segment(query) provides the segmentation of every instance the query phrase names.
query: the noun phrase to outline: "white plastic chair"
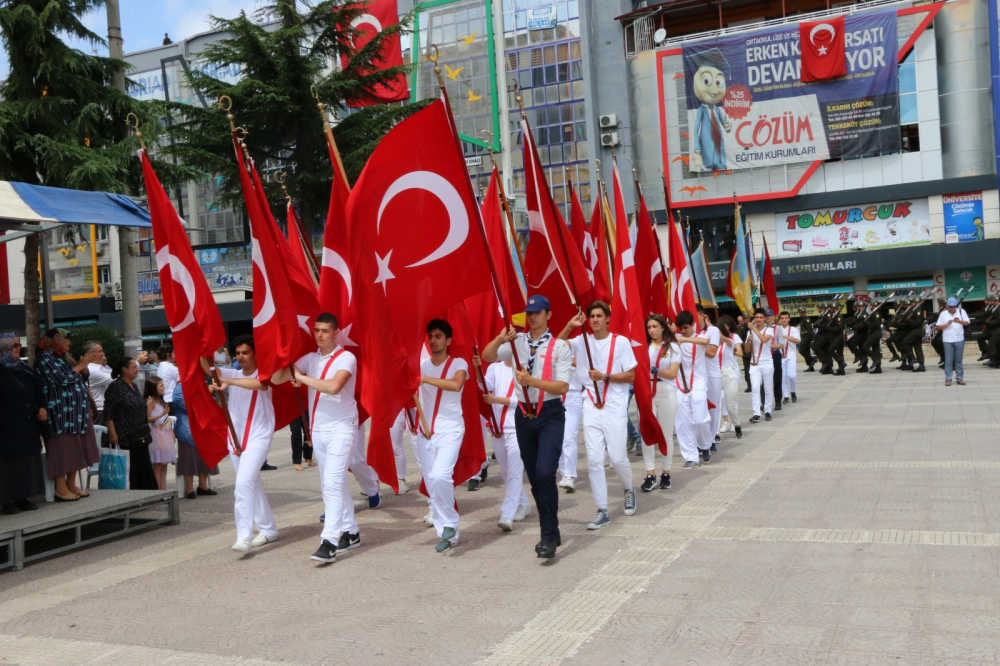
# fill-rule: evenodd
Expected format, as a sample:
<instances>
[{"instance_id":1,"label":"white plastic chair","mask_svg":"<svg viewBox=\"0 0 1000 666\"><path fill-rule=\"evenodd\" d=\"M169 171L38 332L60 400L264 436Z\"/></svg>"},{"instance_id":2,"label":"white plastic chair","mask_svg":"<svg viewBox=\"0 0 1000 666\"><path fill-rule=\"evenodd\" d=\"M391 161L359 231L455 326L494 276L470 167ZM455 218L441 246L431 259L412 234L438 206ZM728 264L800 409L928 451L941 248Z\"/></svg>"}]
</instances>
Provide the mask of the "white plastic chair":
<instances>
[{"instance_id":1,"label":"white plastic chair","mask_svg":"<svg viewBox=\"0 0 1000 666\"><path fill-rule=\"evenodd\" d=\"M100 470L100 456L98 460L93 466L79 471L80 485L84 487L88 492L90 489L91 478L94 476L99 476ZM104 443L107 430L106 426L94 425L95 437L98 443L99 447ZM85 471L87 475L85 486L83 475Z\"/></svg>"}]
</instances>

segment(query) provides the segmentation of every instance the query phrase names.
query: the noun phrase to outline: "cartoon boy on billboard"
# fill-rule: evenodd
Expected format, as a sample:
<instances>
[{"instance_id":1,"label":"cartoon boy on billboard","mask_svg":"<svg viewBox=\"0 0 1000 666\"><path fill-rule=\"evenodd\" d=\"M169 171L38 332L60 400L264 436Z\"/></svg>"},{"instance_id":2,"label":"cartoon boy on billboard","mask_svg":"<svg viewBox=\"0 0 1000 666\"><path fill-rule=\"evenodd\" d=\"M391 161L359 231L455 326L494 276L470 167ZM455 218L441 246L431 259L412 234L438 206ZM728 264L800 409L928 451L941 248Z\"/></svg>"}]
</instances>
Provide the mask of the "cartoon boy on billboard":
<instances>
[{"instance_id":1,"label":"cartoon boy on billboard","mask_svg":"<svg viewBox=\"0 0 1000 666\"><path fill-rule=\"evenodd\" d=\"M729 75L729 65L719 48L712 48L705 51L688 54L687 57L691 66L695 71L692 83L693 94L701 103L696 112L691 146L692 152L689 167L692 172L728 170L723 132L729 133L733 127L731 121L726 115L721 105L725 97Z\"/></svg>"}]
</instances>

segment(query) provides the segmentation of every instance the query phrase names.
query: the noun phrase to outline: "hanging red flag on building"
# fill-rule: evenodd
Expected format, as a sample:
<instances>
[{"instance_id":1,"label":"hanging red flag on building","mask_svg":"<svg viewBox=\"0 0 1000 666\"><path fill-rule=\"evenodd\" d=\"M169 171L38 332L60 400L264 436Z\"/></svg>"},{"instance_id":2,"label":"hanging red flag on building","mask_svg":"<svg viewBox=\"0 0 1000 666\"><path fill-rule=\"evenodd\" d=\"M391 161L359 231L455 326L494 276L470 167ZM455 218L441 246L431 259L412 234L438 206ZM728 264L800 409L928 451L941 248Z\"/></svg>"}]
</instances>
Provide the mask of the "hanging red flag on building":
<instances>
[{"instance_id":1,"label":"hanging red flag on building","mask_svg":"<svg viewBox=\"0 0 1000 666\"><path fill-rule=\"evenodd\" d=\"M845 37L844 32L844 15L836 18L810 22L799 23L801 50L801 83L822 81L846 75Z\"/></svg>"},{"instance_id":2,"label":"hanging red flag on building","mask_svg":"<svg viewBox=\"0 0 1000 666\"><path fill-rule=\"evenodd\" d=\"M228 437L227 419L206 384L201 358L211 358L216 350L226 342L225 331L210 288L191 247L182 223L147 158L146 151L140 153L153 230L156 258L165 313L171 330L181 385L193 438L200 454L207 465L213 467L228 454Z\"/></svg>"},{"instance_id":3,"label":"hanging red flag on building","mask_svg":"<svg viewBox=\"0 0 1000 666\"><path fill-rule=\"evenodd\" d=\"M353 40L341 54L341 69L349 72L352 56L365 47L376 35L398 23L397 0L369 0L362 4L362 13L352 20L350 27L361 34ZM410 96L404 74L400 73L389 82L376 85L373 92L362 99L352 99L347 102L347 106L355 108L408 100ZM381 51L371 60L375 68L367 68L358 74L365 75L403 65L400 35L396 34L383 38Z\"/></svg>"}]
</instances>

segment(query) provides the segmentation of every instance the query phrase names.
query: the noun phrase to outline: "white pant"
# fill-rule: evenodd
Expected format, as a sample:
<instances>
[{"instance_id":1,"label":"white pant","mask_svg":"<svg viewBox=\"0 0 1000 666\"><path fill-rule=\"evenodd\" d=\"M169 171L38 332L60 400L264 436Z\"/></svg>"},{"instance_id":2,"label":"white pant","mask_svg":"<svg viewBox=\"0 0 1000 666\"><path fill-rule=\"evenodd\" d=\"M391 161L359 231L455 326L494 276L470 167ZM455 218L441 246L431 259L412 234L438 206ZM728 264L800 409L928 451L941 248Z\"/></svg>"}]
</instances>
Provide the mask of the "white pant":
<instances>
[{"instance_id":1,"label":"white pant","mask_svg":"<svg viewBox=\"0 0 1000 666\"><path fill-rule=\"evenodd\" d=\"M398 479L405 479L406 473L407 460L405 450L402 443L403 432L406 428L405 410L400 412L390 429L390 437L392 444L396 466Z\"/></svg>"},{"instance_id":2,"label":"white pant","mask_svg":"<svg viewBox=\"0 0 1000 666\"><path fill-rule=\"evenodd\" d=\"M325 510L325 519L320 539L337 544L341 533L358 533L353 503L348 487L347 471L357 428L354 423L346 423L339 427L312 433L312 440L321 478L321 487Z\"/></svg>"},{"instance_id":3,"label":"white pant","mask_svg":"<svg viewBox=\"0 0 1000 666\"><path fill-rule=\"evenodd\" d=\"M739 381L738 383L739 373L731 367L723 369L722 383L724 402L729 418L734 426L741 426L739 414Z\"/></svg>"},{"instance_id":4,"label":"white pant","mask_svg":"<svg viewBox=\"0 0 1000 666\"><path fill-rule=\"evenodd\" d=\"M752 391L752 401L753 413L756 417L761 415L760 408L761 402L760 391L763 387L764 395L764 409L765 413L771 413L773 406L773 377L774 369L772 364L765 365L751 365L750 370L750 375Z\"/></svg>"},{"instance_id":5,"label":"white pant","mask_svg":"<svg viewBox=\"0 0 1000 666\"><path fill-rule=\"evenodd\" d=\"M710 410L710 437L713 444L714 438L718 433L721 416L722 384L722 377L707 376L707 400L716 406Z\"/></svg>"},{"instance_id":6,"label":"white pant","mask_svg":"<svg viewBox=\"0 0 1000 666\"><path fill-rule=\"evenodd\" d=\"M796 384L797 377L796 358L795 357L782 359L782 393L784 398L790 397L790 393L796 393Z\"/></svg>"},{"instance_id":7,"label":"white pant","mask_svg":"<svg viewBox=\"0 0 1000 666\"><path fill-rule=\"evenodd\" d=\"M418 456L421 460L420 465L424 475L424 481L429 497L429 503L432 510L434 527L440 538L445 527L455 528L456 534L451 542L458 543L459 515L456 509L453 476L465 429L453 431L435 432L429 441L422 434L417 437Z\"/></svg>"},{"instance_id":8,"label":"white pant","mask_svg":"<svg viewBox=\"0 0 1000 666\"><path fill-rule=\"evenodd\" d=\"M235 519L237 531L237 542L251 541L253 537L253 527L255 523L260 534L273 538L278 535L274 516L266 496L261 477L261 468L268 455L272 441L271 436L264 440L250 440L241 456L229 455L236 474L234 494L235 502Z\"/></svg>"},{"instance_id":9,"label":"white pant","mask_svg":"<svg viewBox=\"0 0 1000 666\"><path fill-rule=\"evenodd\" d=\"M577 478L577 470L579 446L578 439L583 406L583 391L574 391L567 394L563 404L565 409L565 425L562 452L559 463L559 469L563 477Z\"/></svg>"},{"instance_id":10,"label":"white pant","mask_svg":"<svg viewBox=\"0 0 1000 666\"><path fill-rule=\"evenodd\" d=\"M653 413L660 426L667 444L667 453L662 458L662 467L664 472L669 472L671 468L673 449L673 435L677 405L677 392L667 386L664 382L660 382L657 387L657 393L652 398L652 405ZM647 473L653 472L655 468L655 460L658 450L658 444L648 445L643 441L642 451L644 466Z\"/></svg>"},{"instance_id":11,"label":"white pant","mask_svg":"<svg viewBox=\"0 0 1000 666\"><path fill-rule=\"evenodd\" d=\"M379 481L376 473L366 462L364 434L364 426L355 429L355 431L349 463L351 471L365 494L370 497L377 495L379 491Z\"/></svg>"},{"instance_id":12,"label":"white pant","mask_svg":"<svg viewBox=\"0 0 1000 666\"><path fill-rule=\"evenodd\" d=\"M677 406L675 421L675 427L680 451L686 462L698 462L699 458L698 449L710 449L710 418L707 404L706 391L702 389L693 389L688 393L676 392Z\"/></svg>"},{"instance_id":13,"label":"white pant","mask_svg":"<svg viewBox=\"0 0 1000 666\"><path fill-rule=\"evenodd\" d=\"M615 411L606 407L598 410L589 399L584 401L582 417L590 483L593 496L598 509L608 509L607 482L604 468L605 450L624 490L633 488L633 478L631 466L627 454L627 410Z\"/></svg>"},{"instance_id":14,"label":"white pant","mask_svg":"<svg viewBox=\"0 0 1000 666\"><path fill-rule=\"evenodd\" d=\"M529 501L523 485L524 464L521 458L516 433L512 427L504 431L500 438L492 438L494 451L505 485L505 495L501 510L501 519L512 520L516 511L519 506L529 506Z\"/></svg>"}]
</instances>

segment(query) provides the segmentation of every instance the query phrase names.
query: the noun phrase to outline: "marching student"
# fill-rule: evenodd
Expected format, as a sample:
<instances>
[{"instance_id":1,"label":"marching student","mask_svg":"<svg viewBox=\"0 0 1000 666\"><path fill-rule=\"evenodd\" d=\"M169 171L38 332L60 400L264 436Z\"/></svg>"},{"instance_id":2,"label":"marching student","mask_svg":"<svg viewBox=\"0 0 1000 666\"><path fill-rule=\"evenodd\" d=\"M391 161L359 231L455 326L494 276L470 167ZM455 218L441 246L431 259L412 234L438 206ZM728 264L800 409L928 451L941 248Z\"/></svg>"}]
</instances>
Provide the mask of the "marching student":
<instances>
[{"instance_id":1,"label":"marching student","mask_svg":"<svg viewBox=\"0 0 1000 666\"><path fill-rule=\"evenodd\" d=\"M649 492L655 489L671 489L670 473L672 465L673 447L673 436L677 406L677 395L674 383L680 363L680 350L675 336L663 315L653 314L646 321L646 327L650 358L652 403L653 413L660 426L666 442L666 454L662 456L661 475L657 480L655 460L658 448L657 444L647 445L644 441L642 451L646 477L640 488L643 492Z\"/></svg>"},{"instance_id":2,"label":"marching student","mask_svg":"<svg viewBox=\"0 0 1000 666\"><path fill-rule=\"evenodd\" d=\"M577 360L586 358L585 344L589 344L594 369L587 370L583 363L578 363L577 370L585 387L587 397L583 406L583 425L591 488L597 509L597 516L586 528L596 530L610 523L608 512L607 481L604 466L606 451L624 489L624 514L631 517L636 509L636 497L632 471L627 452L627 433L628 385L635 381L635 368L637 364L628 339L609 332L610 308L606 303L596 301L587 306L587 317L594 335L583 333L569 343ZM571 330L585 324L581 312L569 321L559 337L565 341ZM594 392L599 391L600 399Z\"/></svg>"},{"instance_id":3,"label":"marching student","mask_svg":"<svg viewBox=\"0 0 1000 666\"><path fill-rule=\"evenodd\" d=\"M696 305L697 317L700 330L696 336L705 338L709 341L704 351L706 359L707 398L711 406L709 411L711 423L710 434L710 451L716 451L716 444L721 440L719 429L721 416L722 386L721 358L719 354L720 342L720 331L716 326L712 325L710 317L701 305Z\"/></svg>"},{"instance_id":4,"label":"marching student","mask_svg":"<svg viewBox=\"0 0 1000 666\"><path fill-rule=\"evenodd\" d=\"M309 420L314 451L319 467L326 519L320 536L321 542L319 549L310 556L312 560L325 563L335 562L337 553L361 546L360 535L348 486L347 475L359 419L355 395L357 358L337 343L339 325L336 317L329 313L322 313L315 318L314 334L318 349L298 359L292 369L294 387L308 386ZM284 370L273 378L275 384L289 380L288 371Z\"/></svg>"},{"instance_id":5,"label":"marching student","mask_svg":"<svg viewBox=\"0 0 1000 666\"><path fill-rule=\"evenodd\" d=\"M562 452L559 463L559 467L562 477L558 485L569 493L575 492L575 481L577 477L577 469L579 453L579 443L578 439L583 407L583 387L579 374L574 370L570 376L569 391L562 397L563 405L565 409L565 425ZM577 361L574 357L574 368Z\"/></svg>"},{"instance_id":6,"label":"marching student","mask_svg":"<svg viewBox=\"0 0 1000 666\"><path fill-rule=\"evenodd\" d=\"M237 538L232 550L248 554L252 549L277 540L278 534L274 517L265 493L261 477L261 468L270 450L275 426L273 395L269 384L259 381L253 336L243 335L234 340L234 349L239 369L217 368L220 382L211 385L213 391L228 390L228 407L236 433L242 440L229 443L234 451L230 456L236 475L234 497ZM210 375L206 359L202 359L204 370ZM255 523L259 534L253 538L252 530ZM243 451L239 456L234 453L237 446Z\"/></svg>"},{"instance_id":7,"label":"marching student","mask_svg":"<svg viewBox=\"0 0 1000 666\"><path fill-rule=\"evenodd\" d=\"M739 415L738 390L740 371L738 357L743 357L743 340L736 331L737 325L727 314L719 319L719 327L722 345L722 382L724 399L730 421L738 439L743 437Z\"/></svg>"},{"instance_id":8,"label":"marching student","mask_svg":"<svg viewBox=\"0 0 1000 666\"><path fill-rule=\"evenodd\" d=\"M515 416L515 426L519 448L539 514L541 539L535 547L537 558L554 558L561 541L558 520L558 493L556 475L564 441L565 409L560 398L569 391L573 355L567 342L554 338L547 325L551 316L549 300L540 294L528 297L525 310L529 333L519 333L511 326L488 344L482 354L483 362L513 361L513 352L509 343L513 342L522 370L515 371L516 391L520 399L526 389L530 407L520 401Z\"/></svg>"},{"instance_id":9,"label":"marching student","mask_svg":"<svg viewBox=\"0 0 1000 666\"><path fill-rule=\"evenodd\" d=\"M515 392L514 372L510 361L491 363L487 369L484 376L487 391L483 397L485 402L492 407L500 433L491 433L493 440L493 448L505 486L505 496L501 508L501 515L497 525L503 532L511 532L514 521L522 521L531 512L527 495L523 487L524 465L520 454L515 427L515 414L518 402ZM473 363L479 365L481 361L478 356L473 356Z\"/></svg>"},{"instance_id":10,"label":"marching student","mask_svg":"<svg viewBox=\"0 0 1000 666\"><path fill-rule=\"evenodd\" d=\"M762 409L766 421L772 421L771 411L773 404L773 378L774 370L771 349L771 342L774 336L773 331L765 326L765 310L757 307L748 332L749 344L745 346L745 351L749 352L751 360L750 374L752 391L752 403L754 414L750 419L750 423L760 423Z\"/></svg>"},{"instance_id":11,"label":"marching student","mask_svg":"<svg viewBox=\"0 0 1000 666\"><path fill-rule=\"evenodd\" d=\"M411 435L411 444L415 447L415 441L416 429L409 427L407 411L404 407L397 416L390 430L390 437L392 444L397 471L398 489L397 495L405 494L408 490L408 485L405 478L406 474L407 459L404 447L402 441L404 430L409 430Z\"/></svg>"},{"instance_id":12,"label":"marching student","mask_svg":"<svg viewBox=\"0 0 1000 666\"><path fill-rule=\"evenodd\" d=\"M779 335L785 342L782 351L782 402L785 404L797 402L796 388L797 378L797 370L796 366L797 356L797 346L800 341L800 330L791 324L789 311L782 311L779 316Z\"/></svg>"},{"instance_id":13,"label":"marching student","mask_svg":"<svg viewBox=\"0 0 1000 666\"><path fill-rule=\"evenodd\" d=\"M426 326L428 346L432 355L420 362L421 377L419 392L419 400L426 424L420 422L417 448L420 464L430 501L433 523L440 541L436 547L436 552L445 552L457 544L459 539L459 516L455 502L453 475L465 431L461 399L462 390L468 374L468 365L464 359L450 356L448 350L453 334L452 326L444 319L433 319Z\"/></svg>"},{"instance_id":14,"label":"marching student","mask_svg":"<svg viewBox=\"0 0 1000 666\"><path fill-rule=\"evenodd\" d=\"M675 418L675 428L681 453L685 460L684 470L699 467L699 455L704 463L710 463L711 421L707 402L707 363L704 349L709 343L707 338L695 337L694 317L689 311L681 311L676 318L680 360L675 379L677 394L677 410Z\"/></svg>"},{"instance_id":15,"label":"marching student","mask_svg":"<svg viewBox=\"0 0 1000 666\"><path fill-rule=\"evenodd\" d=\"M775 317L773 309L767 308L765 312L765 326L770 332L772 337L770 349L774 371L772 378L772 392L774 402L773 407L775 411L781 411L782 407L780 398L782 393L783 381L783 360L786 341Z\"/></svg>"}]
</instances>

